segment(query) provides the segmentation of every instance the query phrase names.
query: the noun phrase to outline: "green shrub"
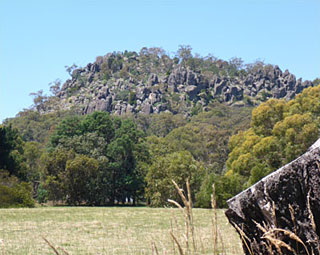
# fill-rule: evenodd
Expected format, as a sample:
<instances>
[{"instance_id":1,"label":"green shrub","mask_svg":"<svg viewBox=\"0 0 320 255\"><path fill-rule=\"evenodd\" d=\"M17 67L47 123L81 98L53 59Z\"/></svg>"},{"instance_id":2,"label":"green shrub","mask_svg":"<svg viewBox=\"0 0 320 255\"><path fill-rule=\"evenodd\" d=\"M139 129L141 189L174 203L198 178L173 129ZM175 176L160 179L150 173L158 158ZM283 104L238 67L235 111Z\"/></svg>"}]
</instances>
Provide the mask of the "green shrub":
<instances>
[{"instance_id":1,"label":"green shrub","mask_svg":"<svg viewBox=\"0 0 320 255\"><path fill-rule=\"evenodd\" d=\"M44 188L45 187L41 184L40 184L37 191L37 200L40 204L45 203L48 201L48 190Z\"/></svg>"},{"instance_id":2,"label":"green shrub","mask_svg":"<svg viewBox=\"0 0 320 255\"><path fill-rule=\"evenodd\" d=\"M212 186L214 182L214 176L212 173L211 175L207 175L201 185L200 190L196 195L195 203L195 207L206 208L211 208L211 202Z\"/></svg>"},{"instance_id":3,"label":"green shrub","mask_svg":"<svg viewBox=\"0 0 320 255\"><path fill-rule=\"evenodd\" d=\"M130 105L136 105L137 98L136 97L136 93L132 91L130 91L129 98L128 100Z\"/></svg>"},{"instance_id":4,"label":"green shrub","mask_svg":"<svg viewBox=\"0 0 320 255\"><path fill-rule=\"evenodd\" d=\"M34 207L34 201L32 198L32 189L31 187L28 183L24 182L19 183L17 178L13 177L9 177L9 175L5 172L1 174L0 179L0 208L21 207Z\"/></svg>"},{"instance_id":5,"label":"green shrub","mask_svg":"<svg viewBox=\"0 0 320 255\"><path fill-rule=\"evenodd\" d=\"M116 96L116 100L128 101L130 92L126 90L122 90L124 91L119 91L117 95Z\"/></svg>"}]
</instances>

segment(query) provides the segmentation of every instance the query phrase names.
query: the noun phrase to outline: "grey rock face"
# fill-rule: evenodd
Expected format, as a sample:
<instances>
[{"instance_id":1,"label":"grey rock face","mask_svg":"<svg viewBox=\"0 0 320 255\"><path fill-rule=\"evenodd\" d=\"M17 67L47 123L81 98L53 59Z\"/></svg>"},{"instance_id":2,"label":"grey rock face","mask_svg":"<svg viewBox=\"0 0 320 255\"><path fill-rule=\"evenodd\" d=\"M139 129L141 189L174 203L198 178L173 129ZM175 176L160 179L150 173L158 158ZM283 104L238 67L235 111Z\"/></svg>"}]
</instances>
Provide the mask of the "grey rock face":
<instances>
[{"instance_id":1,"label":"grey rock face","mask_svg":"<svg viewBox=\"0 0 320 255\"><path fill-rule=\"evenodd\" d=\"M186 80L187 74L187 72L184 67L179 67L173 71L170 75L168 81L169 86L175 86L179 84L184 84Z\"/></svg>"},{"instance_id":2,"label":"grey rock face","mask_svg":"<svg viewBox=\"0 0 320 255\"><path fill-rule=\"evenodd\" d=\"M281 88L276 88L272 90L272 93L273 97L278 99L281 98L285 97L286 93L286 89L283 87Z\"/></svg>"},{"instance_id":3,"label":"grey rock face","mask_svg":"<svg viewBox=\"0 0 320 255\"><path fill-rule=\"evenodd\" d=\"M320 217L320 138L306 153L295 160L267 176L253 186L227 201L229 208L226 212L229 221L237 230L241 229L246 236L243 246L245 254L270 254L268 242L265 237L265 233L258 225L263 226L266 230L278 234L273 237L289 245L296 252L293 252L281 246L282 254L314 254L319 255L320 247L319 239ZM301 245L278 229L283 229L297 235L303 242L305 246ZM272 245L272 254L279 254L278 250Z\"/></svg>"},{"instance_id":4,"label":"grey rock face","mask_svg":"<svg viewBox=\"0 0 320 255\"><path fill-rule=\"evenodd\" d=\"M199 84L200 80L200 77L195 73L191 70L188 69L187 72L186 79L186 83L189 85L195 85Z\"/></svg>"},{"instance_id":5,"label":"grey rock face","mask_svg":"<svg viewBox=\"0 0 320 255\"><path fill-rule=\"evenodd\" d=\"M185 90L185 91L189 96L191 100L199 93L199 89L200 85L199 87L194 85L190 85L186 87Z\"/></svg>"},{"instance_id":6,"label":"grey rock face","mask_svg":"<svg viewBox=\"0 0 320 255\"><path fill-rule=\"evenodd\" d=\"M89 114L95 111L97 103L95 102L90 102L85 109L85 113L88 114Z\"/></svg>"},{"instance_id":7,"label":"grey rock face","mask_svg":"<svg viewBox=\"0 0 320 255\"><path fill-rule=\"evenodd\" d=\"M104 99L110 94L109 91L108 87L105 87L101 88L98 92L98 98L100 99Z\"/></svg>"},{"instance_id":8,"label":"grey rock face","mask_svg":"<svg viewBox=\"0 0 320 255\"><path fill-rule=\"evenodd\" d=\"M155 110L154 113L159 113L163 112L167 110L167 106L164 104L160 104L158 105L157 105Z\"/></svg>"},{"instance_id":9,"label":"grey rock face","mask_svg":"<svg viewBox=\"0 0 320 255\"><path fill-rule=\"evenodd\" d=\"M136 97L141 100L143 101L144 100L149 96L150 90L148 88L144 87L138 87L136 90Z\"/></svg>"},{"instance_id":10,"label":"grey rock face","mask_svg":"<svg viewBox=\"0 0 320 255\"><path fill-rule=\"evenodd\" d=\"M214 87L214 95L218 95L222 93L223 88L227 85L227 79L224 79L222 80L218 78L217 81L217 82Z\"/></svg>"},{"instance_id":11,"label":"grey rock face","mask_svg":"<svg viewBox=\"0 0 320 255\"><path fill-rule=\"evenodd\" d=\"M134 107L129 104L128 104L126 108L126 112L125 113L127 114L134 113Z\"/></svg>"},{"instance_id":12,"label":"grey rock face","mask_svg":"<svg viewBox=\"0 0 320 255\"><path fill-rule=\"evenodd\" d=\"M95 109L98 111L105 111L107 107L107 101L103 99L98 101L97 101Z\"/></svg>"},{"instance_id":13,"label":"grey rock face","mask_svg":"<svg viewBox=\"0 0 320 255\"><path fill-rule=\"evenodd\" d=\"M144 114L149 114L153 113L153 109L151 105L148 103L144 104L141 108L141 112Z\"/></svg>"},{"instance_id":14,"label":"grey rock face","mask_svg":"<svg viewBox=\"0 0 320 255\"><path fill-rule=\"evenodd\" d=\"M151 74L149 77L147 84L148 82L148 86L152 86L158 83L158 76L155 74Z\"/></svg>"},{"instance_id":15,"label":"grey rock face","mask_svg":"<svg viewBox=\"0 0 320 255\"><path fill-rule=\"evenodd\" d=\"M146 114L157 113L169 110L173 111L171 101L179 98L181 105L187 100L191 101L188 106L181 107L183 112L188 112L188 107L199 101L204 111L212 98L228 105L242 106L250 102L257 104L269 97L291 99L305 88L313 86L312 82L299 80L287 70L283 74L279 67L270 65L258 67L244 74L232 77L226 74L206 75L198 70L194 70L181 64L175 64L168 70L158 73L152 71L142 74L139 66L135 67L137 75L131 75L123 76L110 74L106 76L104 72L114 64L115 54L110 54L96 59L96 63L90 63L84 68L79 68L73 71L72 78L66 81L61 90L57 95L61 102L61 108L69 109L76 104L83 113L90 113L96 110L103 110L117 114L137 113L141 111ZM124 57L122 61L136 61L137 56ZM118 63L112 70L118 71L127 64ZM218 62L217 67L223 67L227 62Z\"/></svg>"},{"instance_id":16,"label":"grey rock face","mask_svg":"<svg viewBox=\"0 0 320 255\"><path fill-rule=\"evenodd\" d=\"M149 101L151 104L151 105L155 104L158 100L158 95L155 93L150 93L149 96Z\"/></svg>"}]
</instances>

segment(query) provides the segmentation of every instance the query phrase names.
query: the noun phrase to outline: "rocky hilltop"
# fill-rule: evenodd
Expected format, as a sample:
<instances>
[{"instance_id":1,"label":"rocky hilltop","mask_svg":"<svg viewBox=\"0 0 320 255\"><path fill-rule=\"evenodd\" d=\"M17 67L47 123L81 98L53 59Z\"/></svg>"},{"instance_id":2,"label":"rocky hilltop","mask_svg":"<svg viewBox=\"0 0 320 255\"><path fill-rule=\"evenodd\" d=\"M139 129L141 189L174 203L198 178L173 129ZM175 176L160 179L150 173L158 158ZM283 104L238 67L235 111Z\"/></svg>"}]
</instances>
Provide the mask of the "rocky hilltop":
<instances>
[{"instance_id":1,"label":"rocky hilltop","mask_svg":"<svg viewBox=\"0 0 320 255\"><path fill-rule=\"evenodd\" d=\"M106 111L118 115L141 113L147 114L165 112L191 114L196 111L206 110L207 106L213 101L217 101L234 106L256 105L270 98L280 98L291 99L306 87L313 86L313 82L299 80L287 70L283 71L277 66L269 65L259 62L244 66L242 60L234 58L227 62L211 56L205 57L193 56L189 47L181 47L175 57L170 57L160 48L144 48L138 53L134 52L110 53L102 57L97 57L95 63L90 63L84 68L69 68L71 78L65 82L60 90L56 92L55 96L58 100L60 109L76 108L81 114L87 114L96 111Z\"/></svg>"}]
</instances>

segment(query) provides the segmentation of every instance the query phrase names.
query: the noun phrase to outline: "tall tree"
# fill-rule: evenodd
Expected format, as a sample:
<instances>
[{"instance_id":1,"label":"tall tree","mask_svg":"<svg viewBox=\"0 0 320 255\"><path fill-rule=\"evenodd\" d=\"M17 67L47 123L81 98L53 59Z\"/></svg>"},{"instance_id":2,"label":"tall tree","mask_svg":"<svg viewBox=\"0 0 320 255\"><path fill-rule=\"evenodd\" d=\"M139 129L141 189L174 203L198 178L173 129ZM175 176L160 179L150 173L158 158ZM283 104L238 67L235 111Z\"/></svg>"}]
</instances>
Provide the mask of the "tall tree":
<instances>
[{"instance_id":1,"label":"tall tree","mask_svg":"<svg viewBox=\"0 0 320 255\"><path fill-rule=\"evenodd\" d=\"M51 138L51 150L57 150L58 147L68 151L73 151L80 156L85 156L91 159L97 160L97 170L95 170L95 176L87 176L87 179L93 181L96 192L91 192L90 203L101 204L112 204L118 201L123 202L127 200L135 202L143 190L144 182L140 167L139 160L143 158L145 160L143 154L146 154L146 150L143 144L143 133L137 129L136 125L129 119L122 119L115 117L111 118L109 114L105 112L95 112L89 115L81 117L73 117L62 121ZM79 203L79 199L73 198L71 194L68 194L68 198L72 198L71 203ZM77 163L81 162L77 155ZM76 197L82 197L82 195L75 194ZM88 159L81 158L83 162ZM80 164L72 164L78 166ZM57 186L53 185L54 189Z\"/></svg>"},{"instance_id":2,"label":"tall tree","mask_svg":"<svg viewBox=\"0 0 320 255\"><path fill-rule=\"evenodd\" d=\"M152 162L152 164L149 169L146 178L147 185L146 190L146 197L151 206L161 206L166 205L168 198L177 200L175 201L180 201L177 193L172 184L172 179L181 187L187 188L185 186L186 179L189 179L193 192L196 193L199 191L202 179L205 173L204 168L201 163L195 161L191 154L186 151L180 151L160 157L155 157Z\"/></svg>"},{"instance_id":3,"label":"tall tree","mask_svg":"<svg viewBox=\"0 0 320 255\"><path fill-rule=\"evenodd\" d=\"M74 205L79 205L84 202L91 205L95 203L95 182L99 165L98 161L94 159L88 157L84 155L79 155L72 159L67 161L65 171L66 171L64 180L65 186L65 192L67 196L67 203Z\"/></svg>"},{"instance_id":4,"label":"tall tree","mask_svg":"<svg viewBox=\"0 0 320 255\"><path fill-rule=\"evenodd\" d=\"M8 171L10 175L14 175L22 180L26 180L27 176L26 175L25 169L22 163L23 159L23 141L19 136L17 130L13 129L10 125L8 126L0 126L0 169Z\"/></svg>"}]
</instances>

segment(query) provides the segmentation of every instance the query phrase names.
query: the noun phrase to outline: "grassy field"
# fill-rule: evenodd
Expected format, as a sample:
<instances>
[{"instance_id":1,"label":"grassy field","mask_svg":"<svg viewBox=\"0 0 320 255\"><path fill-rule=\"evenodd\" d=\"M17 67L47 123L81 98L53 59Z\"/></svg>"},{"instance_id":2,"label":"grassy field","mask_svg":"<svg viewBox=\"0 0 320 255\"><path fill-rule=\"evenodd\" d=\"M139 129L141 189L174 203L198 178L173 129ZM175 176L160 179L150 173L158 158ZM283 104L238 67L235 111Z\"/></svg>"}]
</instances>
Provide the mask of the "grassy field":
<instances>
[{"instance_id":1,"label":"grassy field","mask_svg":"<svg viewBox=\"0 0 320 255\"><path fill-rule=\"evenodd\" d=\"M160 254L178 254L177 249L174 245L169 233L171 229L183 245L184 220L179 209L134 207L44 207L31 209L0 209L0 254L24 255L29 254L55 254L42 238L42 236L49 240L55 247L61 247L71 254L152 254L152 243L154 242ZM198 245L202 247L202 254L212 254L212 210L194 209L195 231ZM239 238L227 221L222 210L218 210L218 223L224 243L225 254L242 254Z\"/></svg>"}]
</instances>

